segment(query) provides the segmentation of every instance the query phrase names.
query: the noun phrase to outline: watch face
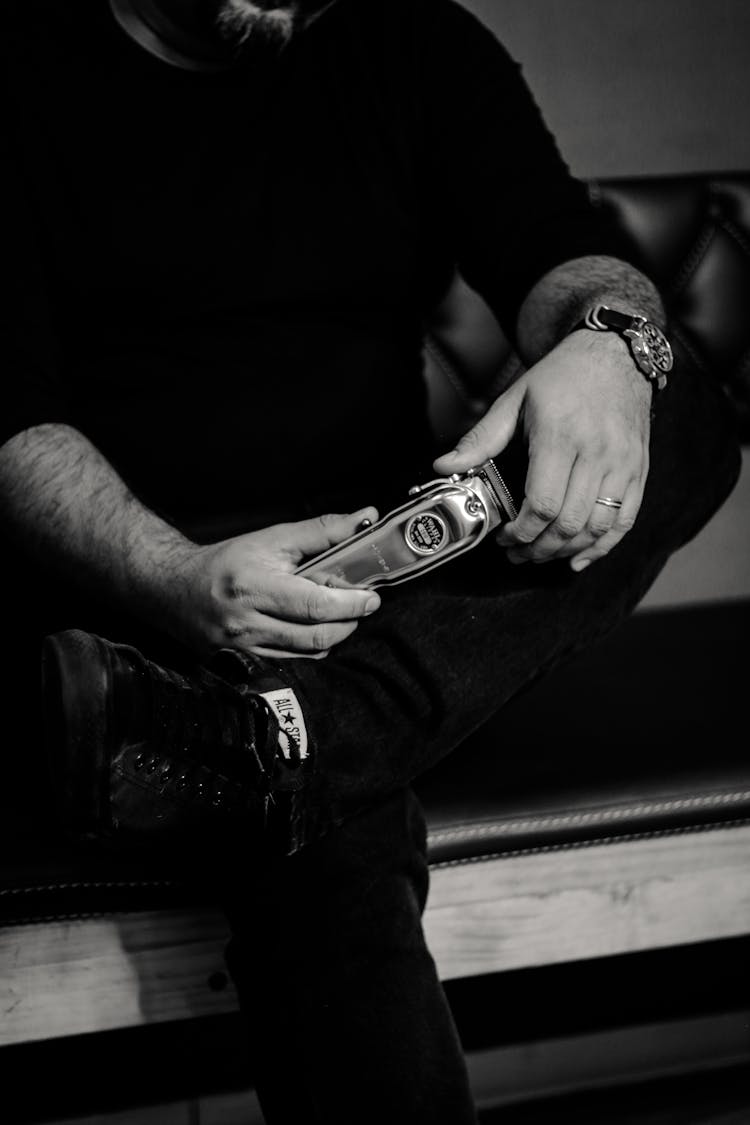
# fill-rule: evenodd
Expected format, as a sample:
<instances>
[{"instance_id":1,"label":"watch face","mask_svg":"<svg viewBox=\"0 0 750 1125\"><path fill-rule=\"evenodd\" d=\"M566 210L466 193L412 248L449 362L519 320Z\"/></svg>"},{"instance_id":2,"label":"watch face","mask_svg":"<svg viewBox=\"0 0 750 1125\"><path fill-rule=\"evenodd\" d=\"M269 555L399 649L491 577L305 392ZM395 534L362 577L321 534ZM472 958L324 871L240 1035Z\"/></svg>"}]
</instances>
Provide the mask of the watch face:
<instances>
[{"instance_id":1,"label":"watch face","mask_svg":"<svg viewBox=\"0 0 750 1125\"><path fill-rule=\"evenodd\" d=\"M589 310L583 322L576 327L587 327L597 331L614 330L626 339L630 346L632 356L640 370L659 391L667 385L667 373L671 371L673 364L673 355L671 347L665 335L657 325L641 316L614 310L604 305L597 305Z\"/></svg>"},{"instance_id":2,"label":"watch face","mask_svg":"<svg viewBox=\"0 0 750 1125\"><path fill-rule=\"evenodd\" d=\"M671 347L664 334L655 324L647 321L641 328L640 340L634 340L634 350L642 364L644 370L649 369L648 373L655 373L665 374L671 370L673 365L673 359Z\"/></svg>"}]
</instances>

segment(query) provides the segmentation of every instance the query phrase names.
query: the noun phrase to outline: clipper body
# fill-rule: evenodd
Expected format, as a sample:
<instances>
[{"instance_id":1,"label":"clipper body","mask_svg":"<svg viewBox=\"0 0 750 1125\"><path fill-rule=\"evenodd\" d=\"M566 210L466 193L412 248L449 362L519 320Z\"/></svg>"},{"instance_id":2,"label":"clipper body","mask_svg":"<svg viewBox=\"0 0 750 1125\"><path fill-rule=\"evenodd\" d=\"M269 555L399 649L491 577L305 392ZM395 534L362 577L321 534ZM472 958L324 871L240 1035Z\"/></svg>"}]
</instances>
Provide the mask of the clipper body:
<instances>
[{"instance_id":1,"label":"clipper body","mask_svg":"<svg viewBox=\"0 0 750 1125\"><path fill-rule=\"evenodd\" d=\"M466 473L434 480L410 489L411 499L356 535L302 565L296 572L321 584L337 587L373 588L401 583L438 566L476 546L492 529L515 518L517 513L512 498L493 461L489 460Z\"/></svg>"}]
</instances>

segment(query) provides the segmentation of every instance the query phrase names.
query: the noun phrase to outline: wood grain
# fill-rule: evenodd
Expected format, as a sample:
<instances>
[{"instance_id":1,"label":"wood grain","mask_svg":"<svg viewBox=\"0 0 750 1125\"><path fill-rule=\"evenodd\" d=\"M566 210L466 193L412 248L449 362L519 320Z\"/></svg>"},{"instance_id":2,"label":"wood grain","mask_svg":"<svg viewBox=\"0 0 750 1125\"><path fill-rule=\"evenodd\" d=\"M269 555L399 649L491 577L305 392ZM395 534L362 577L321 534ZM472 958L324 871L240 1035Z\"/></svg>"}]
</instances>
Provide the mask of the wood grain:
<instances>
[{"instance_id":1,"label":"wood grain","mask_svg":"<svg viewBox=\"0 0 750 1125\"><path fill-rule=\"evenodd\" d=\"M443 979L636 951L750 933L750 825L522 855L433 869L424 927Z\"/></svg>"},{"instance_id":2,"label":"wood grain","mask_svg":"<svg viewBox=\"0 0 750 1125\"><path fill-rule=\"evenodd\" d=\"M443 979L663 947L750 933L750 825L492 859L434 868L424 927ZM223 950L228 934L225 918L217 910L183 910L146 912L0 928L0 1045L228 1012L236 1008L236 996L224 973Z\"/></svg>"},{"instance_id":3,"label":"wood grain","mask_svg":"<svg viewBox=\"0 0 750 1125\"><path fill-rule=\"evenodd\" d=\"M117 915L105 918L55 921L0 929L0 1044L29 1041L224 1012L237 1006L231 985L219 992L210 985L213 974L224 971L223 948L227 933L226 921L218 911L170 910Z\"/></svg>"}]
</instances>

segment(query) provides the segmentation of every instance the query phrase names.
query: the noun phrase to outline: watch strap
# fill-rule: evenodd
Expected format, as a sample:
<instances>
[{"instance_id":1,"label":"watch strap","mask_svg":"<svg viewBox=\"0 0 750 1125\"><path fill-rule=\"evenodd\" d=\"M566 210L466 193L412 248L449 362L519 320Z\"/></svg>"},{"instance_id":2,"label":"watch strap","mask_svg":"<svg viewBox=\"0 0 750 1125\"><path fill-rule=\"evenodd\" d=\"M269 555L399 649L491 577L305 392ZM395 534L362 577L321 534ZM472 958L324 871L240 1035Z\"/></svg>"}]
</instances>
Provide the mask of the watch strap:
<instances>
[{"instance_id":1,"label":"watch strap","mask_svg":"<svg viewBox=\"0 0 750 1125\"><path fill-rule=\"evenodd\" d=\"M583 322L586 327L602 330L612 329L619 332L624 332L638 330L646 322L646 318L638 315L623 313L603 305L598 305L591 308Z\"/></svg>"},{"instance_id":2,"label":"watch strap","mask_svg":"<svg viewBox=\"0 0 750 1125\"><path fill-rule=\"evenodd\" d=\"M613 331L622 336L628 345L636 365L651 384L655 391L662 391L667 385L666 371L653 363L644 344L643 333L645 327L658 335L665 346L669 360L668 371L671 367L671 350L662 332L645 317L635 314L624 313L599 303L589 309L584 319L578 322L572 330L587 329L603 332Z\"/></svg>"}]
</instances>

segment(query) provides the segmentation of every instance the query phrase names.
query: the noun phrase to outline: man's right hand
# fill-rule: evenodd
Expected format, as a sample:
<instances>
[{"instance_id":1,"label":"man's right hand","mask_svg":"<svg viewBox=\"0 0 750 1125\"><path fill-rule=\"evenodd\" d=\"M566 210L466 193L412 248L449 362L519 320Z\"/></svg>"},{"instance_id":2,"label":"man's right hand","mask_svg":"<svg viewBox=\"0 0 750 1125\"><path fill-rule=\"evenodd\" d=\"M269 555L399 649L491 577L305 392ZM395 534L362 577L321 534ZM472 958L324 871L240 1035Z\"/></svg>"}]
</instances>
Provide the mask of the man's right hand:
<instances>
[{"instance_id":1,"label":"man's right hand","mask_svg":"<svg viewBox=\"0 0 750 1125\"><path fill-rule=\"evenodd\" d=\"M164 576L164 602L172 631L192 648L202 653L226 646L255 653L279 656L321 656L354 632L360 619L376 611L381 601L374 591L328 588L293 573L301 563L352 536L366 519L375 522L379 514L371 507L349 515L327 515L303 521L278 525L207 546L191 546L175 555Z\"/></svg>"}]
</instances>

